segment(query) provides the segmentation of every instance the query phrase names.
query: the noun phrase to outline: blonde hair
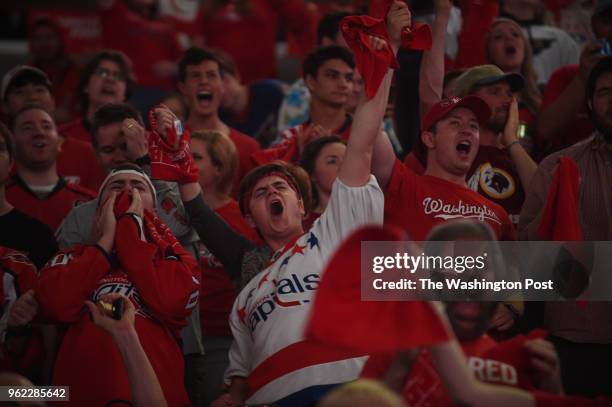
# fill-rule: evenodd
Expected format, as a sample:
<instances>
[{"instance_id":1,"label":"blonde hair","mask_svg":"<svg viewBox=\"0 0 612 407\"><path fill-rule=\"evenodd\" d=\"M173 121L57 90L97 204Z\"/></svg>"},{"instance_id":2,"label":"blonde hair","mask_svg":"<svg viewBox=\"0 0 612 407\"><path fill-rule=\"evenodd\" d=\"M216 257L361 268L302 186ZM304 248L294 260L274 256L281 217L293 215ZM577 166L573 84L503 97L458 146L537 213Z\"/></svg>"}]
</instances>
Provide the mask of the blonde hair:
<instances>
[{"instance_id":1,"label":"blonde hair","mask_svg":"<svg viewBox=\"0 0 612 407\"><path fill-rule=\"evenodd\" d=\"M191 139L201 141L206 144L206 150L211 160L213 165L219 169L220 175L217 181L216 187L218 191L228 195L230 194L237 171L238 161L236 149L234 143L228 138L216 131L196 131L191 134Z\"/></svg>"},{"instance_id":2,"label":"blonde hair","mask_svg":"<svg viewBox=\"0 0 612 407\"><path fill-rule=\"evenodd\" d=\"M374 380L366 379L360 379L339 387L331 392L321 400L317 407L405 407L405 404L400 397L387 388L382 384Z\"/></svg>"},{"instance_id":3,"label":"blonde hair","mask_svg":"<svg viewBox=\"0 0 612 407\"><path fill-rule=\"evenodd\" d=\"M486 36L486 54L487 62L496 65L498 64L492 58L490 51L491 32L493 31L494 27L502 23L506 23L518 27L524 46L524 57L521 65L520 72L526 82L520 94L522 102L529 112L536 116L539 114L540 107L542 100L542 96L537 84L537 74L534 69L533 52L531 45L519 25L511 20L502 18L494 21Z\"/></svg>"}]
</instances>

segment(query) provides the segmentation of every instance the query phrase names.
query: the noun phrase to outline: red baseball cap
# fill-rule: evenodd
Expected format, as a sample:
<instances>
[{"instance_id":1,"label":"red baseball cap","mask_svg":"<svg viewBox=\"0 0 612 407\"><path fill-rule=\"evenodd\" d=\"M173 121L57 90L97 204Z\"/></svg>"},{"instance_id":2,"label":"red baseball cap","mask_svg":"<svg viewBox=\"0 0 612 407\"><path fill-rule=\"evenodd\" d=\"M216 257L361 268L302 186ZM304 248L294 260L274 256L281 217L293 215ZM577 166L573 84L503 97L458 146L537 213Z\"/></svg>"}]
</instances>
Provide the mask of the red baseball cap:
<instances>
[{"instance_id":1,"label":"red baseball cap","mask_svg":"<svg viewBox=\"0 0 612 407\"><path fill-rule=\"evenodd\" d=\"M434 124L448 115L453 110L460 107L466 108L472 111L475 115L478 121L481 126L487 122L491 114L491 111L486 102L478 96L470 95L463 98L453 97L444 99L432 106L423 120L422 125L422 129L426 131L430 129Z\"/></svg>"}]
</instances>

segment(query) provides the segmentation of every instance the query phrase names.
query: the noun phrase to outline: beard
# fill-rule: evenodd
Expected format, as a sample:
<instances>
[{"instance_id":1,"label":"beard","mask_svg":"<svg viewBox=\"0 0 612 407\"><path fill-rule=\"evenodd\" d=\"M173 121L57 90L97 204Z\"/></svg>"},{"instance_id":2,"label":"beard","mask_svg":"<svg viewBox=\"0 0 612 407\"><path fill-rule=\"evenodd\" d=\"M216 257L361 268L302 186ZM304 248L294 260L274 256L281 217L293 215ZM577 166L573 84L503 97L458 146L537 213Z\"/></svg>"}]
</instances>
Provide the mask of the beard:
<instances>
[{"instance_id":1,"label":"beard","mask_svg":"<svg viewBox=\"0 0 612 407\"><path fill-rule=\"evenodd\" d=\"M498 133L503 132L505 128L508 117L507 113L498 112L494 112L494 113L487 123L487 125L493 132Z\"/></svg>"},{"instance_id":2,"label":"beard","mask_svg":"<svg viewBox=\"0 0 612 407\"><path fill-rule=\"evenodd\" d=\"M608 124L605 119L600 115L594 112L593 111L592 118L594 126L599 133L602 134L607 142L608 143L612 144L612 124Z\"/></svg>"}]
</instances>

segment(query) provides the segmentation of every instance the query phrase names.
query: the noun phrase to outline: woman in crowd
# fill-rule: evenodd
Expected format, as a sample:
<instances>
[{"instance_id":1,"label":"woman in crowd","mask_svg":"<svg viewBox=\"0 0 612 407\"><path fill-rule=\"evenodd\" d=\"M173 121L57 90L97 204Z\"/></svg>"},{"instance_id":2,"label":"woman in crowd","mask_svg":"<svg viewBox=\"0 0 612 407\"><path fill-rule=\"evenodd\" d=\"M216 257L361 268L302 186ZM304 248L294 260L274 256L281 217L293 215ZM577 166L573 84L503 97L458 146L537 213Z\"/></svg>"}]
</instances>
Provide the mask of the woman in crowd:
<instances>
[{"instance_id":1,"label":"woman in crowd","mask_svg":"<svg viewBox=\"0 0 612 407\"><path fill-rule=\"evenodd\" d=\"M300 160L300 165L308 174L311 182L312 200L312 209L308 215L304 218L304 229L308 230L325 209L331 193L331 188L337 176L338 171L342 163L346 149L346 145L342 139L336 136L325 136L308 143L305 147Z\"/></svg>"},{"instance_id":2,"label":"woman in crowd","mask_svg":"<svg viewBox=\"0 0 612 407\"><path fill-rule=\"evenodd\" d=\"M535 122L539 113L541 101L541 93L537 85L537 77L533 63L533 52L530 44L520 26L512 20L504 18L498 18L492 24L486 39L486 54L488 63L496 65L506 73L517 73L522 75L525 81L525 85L518 98L520 119L523 130L522 136L528 136L532 138L535 130Z\"/></svg>"},{"instance_id":3,"label":"woman in crowd","mask_svg":"<svg viewBox=\"0 0 612 407\"><path fill-rule=\"evenodd\" d=\"M229 315L237 292L228 274L224 272L223 265L218 258L214 256L204 243L200 243L200 264L202 271L202 282L200 296L200 320L205 351L205 376L204 389L205 405L209 404L221 393L223 382L223 374L229 362L228 355L232 340L232 336L228 321ZM220 133L213 131L192 132L190 146L194 162L199 171L199 182L205 203L237 234L255 242L258 238L255 232L242 217L238 203L230 197L230 193L237 168L237 154L234 144Z\"/></svg>"}]
</instances>

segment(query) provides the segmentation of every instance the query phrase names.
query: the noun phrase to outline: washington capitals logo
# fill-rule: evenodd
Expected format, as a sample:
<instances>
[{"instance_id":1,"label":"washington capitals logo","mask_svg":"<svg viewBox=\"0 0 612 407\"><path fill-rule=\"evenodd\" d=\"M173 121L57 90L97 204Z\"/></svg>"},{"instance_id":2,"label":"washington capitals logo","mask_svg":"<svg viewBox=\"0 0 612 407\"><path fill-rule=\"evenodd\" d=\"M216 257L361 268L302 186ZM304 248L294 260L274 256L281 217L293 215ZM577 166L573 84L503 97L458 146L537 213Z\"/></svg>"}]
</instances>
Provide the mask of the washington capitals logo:
<instances>
[{"instance_id":1,"label":"washington capitals logo","mask_svg":"<svg viewBox=\"0 0 612 407\"><path fill-rule=\"evenodd\" d=\"M290 274L285 278L279 280L271 279L269 271L261 279L258 283L257 289L253 289L247 298L246 305L237 310L240 320L244 323L248 323L251 333L255 330L259 324L267 321L272 313L278 309L302 306L311 302L311 293L317 289L320 278L318 274L310 274L303 276L293 273ZM273 292L264 296L251 305L248 300L252 299L253 292L270 283L276 288ZM289 296L291 300L284 300L284 296Z\"/></svg>"}]
</instances>

